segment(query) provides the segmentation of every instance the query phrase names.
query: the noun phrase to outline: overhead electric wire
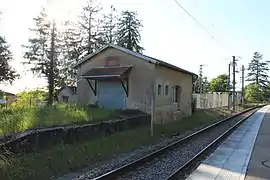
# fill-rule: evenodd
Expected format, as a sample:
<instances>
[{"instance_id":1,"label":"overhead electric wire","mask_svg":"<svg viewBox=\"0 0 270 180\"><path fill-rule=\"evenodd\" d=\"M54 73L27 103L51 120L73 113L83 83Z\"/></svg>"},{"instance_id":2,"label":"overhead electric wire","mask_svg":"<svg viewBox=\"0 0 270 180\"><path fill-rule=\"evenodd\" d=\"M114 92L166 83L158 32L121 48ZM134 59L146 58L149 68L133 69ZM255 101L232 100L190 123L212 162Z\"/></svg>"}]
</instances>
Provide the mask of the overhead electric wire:
<instances>
[{"instance_id":1,"label":"overhead electric wire","mask_svg":"<svg viewBox=\"0 0 270 180\"><path fill-rule=\"evenodd\" d=\"M177 0L174 0L179 7L194 20L200 28L204 30L208 35L212 39L222 48L227 49L211 34L200 22L185 9Z\"/></svg>"}]
</instances>

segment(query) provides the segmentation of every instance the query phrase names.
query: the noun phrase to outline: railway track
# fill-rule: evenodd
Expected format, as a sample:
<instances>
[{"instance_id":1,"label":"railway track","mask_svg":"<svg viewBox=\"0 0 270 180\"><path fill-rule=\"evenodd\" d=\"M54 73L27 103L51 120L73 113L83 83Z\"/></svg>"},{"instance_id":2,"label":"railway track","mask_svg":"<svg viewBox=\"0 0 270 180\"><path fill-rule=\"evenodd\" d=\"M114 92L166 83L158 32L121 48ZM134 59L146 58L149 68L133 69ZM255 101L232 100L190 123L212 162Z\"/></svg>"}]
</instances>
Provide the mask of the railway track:
<instances>
[{"instance_id":1,"label":"railway track","mask_svg":"<svg viewBox=\"0 0 270 180\"><path fill-rule=\"evenodd\" d=\"M122 180L126 179L130 180L149 179L162 180L183 179L183 175L185 171L191 167L201 156L214 149L213 148L220 142L225 138L236 128L256 111L258 107L254 108L251 108L244 111L235 115L213 124L177 141L167 146L145 156L121 167L108 172L98 177L92 178L90 179L98 180L102 180L113 179Z\"/></svg>"}]
</instances>

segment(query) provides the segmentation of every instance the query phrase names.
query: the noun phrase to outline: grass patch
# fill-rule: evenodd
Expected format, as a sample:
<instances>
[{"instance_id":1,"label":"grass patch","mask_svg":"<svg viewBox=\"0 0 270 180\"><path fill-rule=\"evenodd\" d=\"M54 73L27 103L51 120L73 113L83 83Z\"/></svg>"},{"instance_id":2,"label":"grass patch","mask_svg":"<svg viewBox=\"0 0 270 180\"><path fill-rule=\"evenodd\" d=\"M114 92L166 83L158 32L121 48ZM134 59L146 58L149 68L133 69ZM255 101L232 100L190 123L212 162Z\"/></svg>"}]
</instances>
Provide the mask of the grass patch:
<instances>
[{"instance_id":1,"label":"grass patch","mask_svg":"<svg viewBox=\"0 0 270 180\"><path fill-rule=\"evenodd\" d=\"M155 130L157 134L171 135L173 133L180 132L191 129L198 126L211 124L213 121L218 119L219 118L227 116L232 113L230 112L232 111L225 109L216 109L214 110L200 110L195 113L191 116L183 119L179 121L175 121L167 124L165 125L156 125L156 126Z\"/></svg>"},{"instance_id":2,"label":"grass patch","mask_svg":"<svg viewBox=\"0 0 270 180\"><path fill-rule=\"evenodd\" d=\"M14 108L0 109L0 136L7 133L11 133L23 131L28 129L46 127L57 126L62 125L79 124L107 120L113 117L117 117L118 113L116 111L105 109L100 108L82 107L78 107L71 105L57 105L50 107L44 107Z\"/></svg>"},{"instance_id":3,"label":"grass patch","mask_svg":"<svg viewBox=\"0 0 270 180\"><path fill-rule=\"evenodd\" d=\"M140 146L149 144L159 140L161 136L168 136L174 133L183 131L205 124L210 124L219 117L230 114L230 111L224 110L209 110L207 111L199 111L192 115L191 117L185 118L179 121L175 121L164 125L155 125L155 133L153 137L150 136L149 127L140 128L116 133L106 137L97 138L87 142L84 142L71 145L66 145L62 144L43 151L42 152L16 155L16 157L10 160L6 165L4 160L3 162L6 169L0 169L0 179L10 180L11 179L25 179L29 180L36 179L43 180L55 175L64 174L88 166L92 163L105 159L110 158L114 155L131 150Z\"/></svg>"}]
</instances>

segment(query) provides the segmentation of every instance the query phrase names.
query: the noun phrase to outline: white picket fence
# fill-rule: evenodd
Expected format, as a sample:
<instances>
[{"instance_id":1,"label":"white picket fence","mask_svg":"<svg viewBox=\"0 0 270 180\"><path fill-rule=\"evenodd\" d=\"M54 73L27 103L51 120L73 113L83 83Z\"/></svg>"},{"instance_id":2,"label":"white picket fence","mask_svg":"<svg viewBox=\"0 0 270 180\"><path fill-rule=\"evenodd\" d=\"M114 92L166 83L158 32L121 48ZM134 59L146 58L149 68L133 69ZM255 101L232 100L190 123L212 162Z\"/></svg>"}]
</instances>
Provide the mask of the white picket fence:
<instances>
[{"instance_id":1,"label":"white picket fence","mask_svg":"<svg viewBox=\"0 0 270 180\"><path fill-rule=\"evenodd\" d=\"M222 107L227 107L228 105L228 93L224 93L214 92L215 93L199 94L193 94L193 98L197 99L196 100L196 108L203 109L215 108ZM241 93L236 93L236 105L242 104L241 103ZM232 96L231 94L230 101L230 105L232 105Z\"/></svg>"}]
</instances>

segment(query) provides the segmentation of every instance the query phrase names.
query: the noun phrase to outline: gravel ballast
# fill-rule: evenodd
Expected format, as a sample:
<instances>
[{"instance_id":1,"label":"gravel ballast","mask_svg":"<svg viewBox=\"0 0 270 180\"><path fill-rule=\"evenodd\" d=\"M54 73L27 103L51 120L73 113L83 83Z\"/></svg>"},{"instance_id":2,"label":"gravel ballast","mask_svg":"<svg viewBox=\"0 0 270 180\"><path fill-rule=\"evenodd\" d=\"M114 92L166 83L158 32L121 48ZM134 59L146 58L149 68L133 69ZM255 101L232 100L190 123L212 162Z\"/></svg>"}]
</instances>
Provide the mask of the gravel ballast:
<instances>
[{"instance_id":1,"label":"gravel ballast","mask_svg":"<svg viewBox=\"0 0 270 180\"><path fill-rule=\"evenodd\" d=\"M199 135L193 138L186 143L178 145L175 149L170 150L163 154L157 157L153 160L148 162L142 166L138 167L117 179L134 179L138 180L142 179L144 180L148 179L163 180L167 178L171 174L202 150L227 130L239 121L243 116L241 116L228 121L221 124L215 127L210 130Z\"/></svg>"},{"instance_id":2,"label":"gravel ballast","mask_svg":"<svg viewBox=\"0 0 270 180\"><path fill-rule=\"evenodd\" d=\"M120 155L118 155L113 158L109 160L99 162L89 166L89 167L77 172L68 174L64 176L56 178L56 177L50 179L65 180L70 180L75 179L77 180L92 179L95 177L99 176L114 169L120 168L120 167L136 160L148 154L168 145L188 135L205 127L207 126L205 125L184 132L180 134L176 134L170 137L163 138L157 143L158 142L151 144L153 145L142 146L130 152L124 153ZM243 117L245 115L242 115L234 119L239 119Z\"/></svg>"}]
</instances>

